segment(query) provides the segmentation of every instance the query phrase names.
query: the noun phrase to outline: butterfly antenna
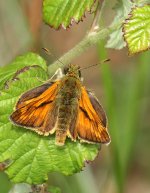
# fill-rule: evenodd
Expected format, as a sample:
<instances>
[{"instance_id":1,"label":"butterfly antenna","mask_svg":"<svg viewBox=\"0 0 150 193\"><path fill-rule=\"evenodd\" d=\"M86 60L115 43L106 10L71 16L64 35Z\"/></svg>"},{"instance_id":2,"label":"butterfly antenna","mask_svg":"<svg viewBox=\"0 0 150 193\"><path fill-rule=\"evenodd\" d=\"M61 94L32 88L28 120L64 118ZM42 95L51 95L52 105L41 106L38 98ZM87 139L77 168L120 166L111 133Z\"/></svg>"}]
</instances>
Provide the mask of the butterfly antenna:
<instances>
[{"instance_id":1,"label":"butterfly antenna","mask_svg":"<svg viewBox=\"0 0 150 193\"><path fill-rule=\"evenodd\" d=\"M91 65L86 67L80 68L80 70L88 69L88 68L99 65L100 64L105 63L110 61L110 59L106 59L104 60L99 63Z\"/></svg>"},{"instance_id":2,"label":"butterfly antenna","mask_svg":"<svg viewBox=\"0 0 150 193\"><path fill-rule=\"evenodd\" d=\"M42 48L45 52L47 54L50 56L54 56L56 59L56 56L50 52L47 48ZM63 67L65 65L62 61L57 58L57 62L58 60L62 65L63 63Z\"/></svg>"}]
</instances>

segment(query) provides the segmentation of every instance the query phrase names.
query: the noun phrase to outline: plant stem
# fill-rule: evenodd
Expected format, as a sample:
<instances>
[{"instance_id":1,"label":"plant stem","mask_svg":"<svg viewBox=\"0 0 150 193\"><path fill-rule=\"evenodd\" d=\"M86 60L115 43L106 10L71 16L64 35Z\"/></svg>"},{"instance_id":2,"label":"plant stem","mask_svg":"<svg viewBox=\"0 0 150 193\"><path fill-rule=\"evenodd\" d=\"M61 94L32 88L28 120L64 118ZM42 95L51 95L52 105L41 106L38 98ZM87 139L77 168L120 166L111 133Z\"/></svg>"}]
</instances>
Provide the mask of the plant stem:
<instances>
[{"instance_id":1,"label":"plant stem","mask_svg":"<svg viewBox=\"0 0 150 193\"><path fill-rule=\"evenodd\" d=\"M101 15L101 4L99 3L96 10L95 16L93 22L91 26L91 28L89 32L90 33L98 30L100 26L99 27L100 22L99 22Z\"/></svg>"},{"instance_id":2,"label":"plant stem","mask_svg":"<svg viewBox=\"0 0 150 193\"><path fill-rule=\"evenodd\" d=\"M121 26L121 22L122 23L124 18L122 18L118 23L112 26L105 28L102 29L98 31L93 32L93 31L84 37L75 47L70 50L57 60L48 67L49 75L51 76L57 69L62 67L69 63L76 57L77 57L94 45L101 40L107 38L111 32L115 31L117 29Z\"/></svg>"}]
</instances>

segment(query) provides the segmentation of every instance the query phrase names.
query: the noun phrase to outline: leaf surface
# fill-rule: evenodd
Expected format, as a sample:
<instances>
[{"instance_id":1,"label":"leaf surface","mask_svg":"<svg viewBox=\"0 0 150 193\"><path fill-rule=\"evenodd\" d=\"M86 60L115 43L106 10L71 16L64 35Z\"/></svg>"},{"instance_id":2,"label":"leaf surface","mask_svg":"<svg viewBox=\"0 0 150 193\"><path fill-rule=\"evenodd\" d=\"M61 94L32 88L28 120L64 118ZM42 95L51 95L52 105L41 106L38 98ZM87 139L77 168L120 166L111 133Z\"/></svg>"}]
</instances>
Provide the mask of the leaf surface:
<instances>
[{"instance_id":1,"label":"leaf surface","mask_svg":"<svg viewBox=\"0 0 150 193\"><path fill-rule=\"evenodd\" d=\"M8 82L6 81L11 80L12 77L15 76L15 72L16 73L24 67L35 65L40 65L43 69L47 70L46 62L38 55L34 53L27 53L26 55L17 57L14 61L6 66L0 68L0 89L1 89L8 86Z\"/></svg>"},{"instance_id":2,"label":"leaf surface","mask_svg":"<svg viewBox=\"0 0 150 193\"><path fill-rule=\"evenodd\" d=\"M74 22L78 23L82 19L85 14L86 11L90 11L95 1L95 0L55 0L44 0L43 3L43 16L44 22L53 27L57 29L61 26L66 29L68 27Z\"/></svg>"},{"instance_id":3,"label":"leaf surface","mask_svg":"<svg viewBox=\"0 0 150 193\"><path fill-rule=\"evenodd\" d=\"M124 32L124 37L127 43L127 44L129 51L129 55L130 55L143 51L150 49L150 5L146 5L141 7L136 7L131 11L130 16L126 21L124 24L123 28Z\"/></svg>"}]
</instances>

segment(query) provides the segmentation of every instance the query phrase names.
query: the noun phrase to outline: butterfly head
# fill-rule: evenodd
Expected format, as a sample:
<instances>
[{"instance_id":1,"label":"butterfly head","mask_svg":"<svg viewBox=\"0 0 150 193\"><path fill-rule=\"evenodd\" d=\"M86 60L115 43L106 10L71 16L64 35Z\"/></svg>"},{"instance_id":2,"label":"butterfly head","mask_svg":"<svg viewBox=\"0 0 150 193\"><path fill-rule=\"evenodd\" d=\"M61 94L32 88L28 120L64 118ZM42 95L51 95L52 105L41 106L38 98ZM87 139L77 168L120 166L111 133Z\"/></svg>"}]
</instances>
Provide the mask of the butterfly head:
<instances>
[{"instance_id":1,"label":"butterfly head","mask_svg":"<svg viewBox=\"0 0 150 193\"><path fill-rule=\"evenodd\" d=\"M78 65L72 64L70 64L64 68L64 74L68 76L73 76L79 79L81 78L81 74L80 67Z\"/></svg>"}]
</instances>

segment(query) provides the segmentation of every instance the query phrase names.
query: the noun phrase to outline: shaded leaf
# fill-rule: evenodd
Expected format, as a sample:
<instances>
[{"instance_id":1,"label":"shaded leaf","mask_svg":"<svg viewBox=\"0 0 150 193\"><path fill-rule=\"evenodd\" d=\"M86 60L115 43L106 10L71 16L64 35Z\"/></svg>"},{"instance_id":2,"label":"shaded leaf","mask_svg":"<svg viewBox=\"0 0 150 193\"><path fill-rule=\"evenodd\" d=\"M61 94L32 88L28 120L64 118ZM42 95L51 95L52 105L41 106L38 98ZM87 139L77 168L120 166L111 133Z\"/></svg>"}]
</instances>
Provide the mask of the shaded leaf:
<instances>
[{"instance_id":1,"label":"shaded leaf","mask_svg":"<svg viewBox=\"0 0 150 193\"><path fill-rule=\"evenodd\" d=\"M133 6L133 3L129 0L118 0L115 7L114 8L117 14L116 15L111 25L112 26L119 22L120 21L126 18L130 11L132 6ZM118 27L115 31L110 34L110 37L108 41L107 42L106 47L109 48L122 49L126 44L123 38L122 25L122 24L121 22L119 27L118 25Z\"/></svg>"},{"instance_id":2,"label":"shaded leaf","mask_svg":"<svg viewBox=\"0 0 150 193\"><path fill-rule=\"evenodd\" d=\"M6 68L5 72L4 77L9 81L8 87L1 90L0 97L0 159L0 163L8 159L12 161L8 167L6 171L9 177L13 182L18 183L22 182L32 184L40 184L48 178L47 175L48 172L60 172L66 175L69 175L81 171L82 168L87 160L93 160L97 155L99 149L99 145L95 145L76 142L72 142L68 138L63 148L55 146L55 135L47 136L41 136L27 129L12 125L12 124L9 120L9 116L12 112L15 104L19 97L23 92L41 84L39 79L43 80L47 80L47 72L43 66L45 62L38 64L39 58L37 55L37 62L31 58L29 61L31 66L23 67L27 70L22 70L17 73L17 77L13 67L13 63L16 69L16 60L19 67L23 62L23 56L20 61L18 58L11 64ZM7 77L7 70L10 78L6 78ZM13 73L12 73L10 77L10 68ZM25 62L28 57L26 59L27 54L24 58ZM2 68L0 71L2 74ZM15 73L15 79L13 78Z\"/></svg>"},{"instance_id":3,"label":"shaded leaf","mask_svg":"<svg viewBox=\"0 0 150 193\"><path fill-rule=\"evenodd\" d=\"M127 44L129 51L129 55L130 55L146 50L150 49L150 5L146 5L142 7L136 7L131 11L130 16L126 21L124 24L124 37L127 43Z\"/></svg>"},{"instance_id":4,"label":"shaded leaf","mask_svg":"<svg viewBox=\"0 0 150 193\"><path fill-rule=\"evenodd\" d=\"M53 27L57 29L58 28L61 26L64 28L66 28L70 26L73 22L78 22L83 19L82 18L84 15L86 11L90 11L95 1L96 0L63 0L65 1L59 0L44 0L43 3L43 16L44 22Z\"/></svg>"}]
</instances>

